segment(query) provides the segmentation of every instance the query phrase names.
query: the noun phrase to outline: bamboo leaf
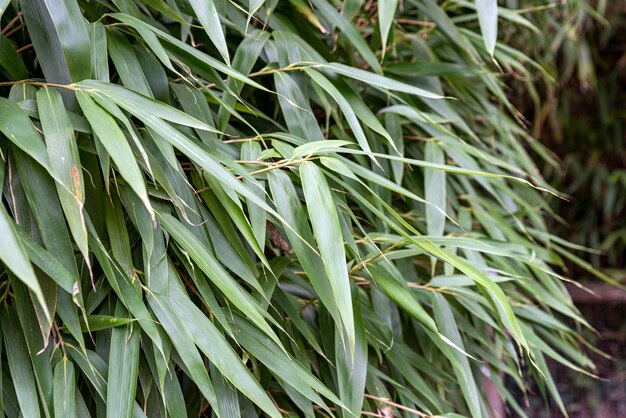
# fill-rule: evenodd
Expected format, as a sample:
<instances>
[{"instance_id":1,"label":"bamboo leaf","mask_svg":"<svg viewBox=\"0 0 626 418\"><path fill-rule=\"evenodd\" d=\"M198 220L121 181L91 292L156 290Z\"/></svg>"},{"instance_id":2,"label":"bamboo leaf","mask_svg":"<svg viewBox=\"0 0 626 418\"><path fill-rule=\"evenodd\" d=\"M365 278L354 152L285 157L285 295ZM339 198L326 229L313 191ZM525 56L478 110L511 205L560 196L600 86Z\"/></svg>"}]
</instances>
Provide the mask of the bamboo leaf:
<instances>
[{"instance_id":1,"label":"bamboo leaf","mask_svg":"<svg viewBox=\"0 0 626 418\"><path fill-rule=\"evenodd\" d=\"M419 88L378 74L373 73L360 69L348 66L341 63L334 62L322 67L324 69L368 84L380 89L392 91L397 91L432 99L443 99L442 95Z\"/></svg>"},{"instance_id":2,"label":"bamboo leaf","mask_svg":"<svg viewBox=\"0 0 626 418\"><path fill-rule=\"evenodd\" d=\"M28 351L20 327L18 318L14 311L5 305L0 320L6 350L6 354L20 411L25 416L36 418L41 417L40 412L39 399L36 390L36 386L32 368L28 355Z\"/></svg>"},{"instance_id":3,"label":"bamboo leaf","mask_svg":"<svg viewBox=\"0 0 626 418\"><path fill-rule=\"evenodd\" d=\"M37 101L40 118L44 132L49 161L55 162L50 168L61 183L56 184L57 192L72 235L82 254L87 266L91 269L89 257L86 226L83 214L84 198L85 193L84 189L82 171L78 150L71 123L66 112L60 94L56 91L44 86L37 94Z\"/></svg>"},{"instance_id":4,"label":"bamboo leaf","mask_svg":"<svg viewBox=\"0 0 626 418\"><path fill-rule=\"evenodd\" d=\"M128 40L114 29L106 30L106 47L118 73L124 85L130 89L149 97L153 95L144 73L134 52ZM102 68L99 72L103 73ZM105 65L101 62L101 66Z\"/></svg>"},{"instance_id":5,"label":"bamboo leaf","mask_svg":"<svg viewBox=\"0 0 626 418\"><path fill-rule=\"evenodd\" d=\"M286 173L277 170L268 173L268 179L274 202L285 223L292 227L284 229L288 239L317 294L336 322L338 327L342 328L342 321L339 308L329 280L326 274L324 265L315 245L313 233L309 224L304 207L301 204L296 189Z\"/></svg>"},{"instance_id":6,"label":"bamboo leaf","mask_svg":"<svg viewBox=\"0 0 626 418\"><path fill-rule=\"evenodd\" d=\"M342 235L339 223L339 219L330 188L322 172L314 163L306 162L301 164L300 169L305 197L308 205L307 207L316 241L320 250L320 254L324 264L324 268L328 277L333 294L346 335L350 352L353 353L355 348L355 335L351 293Z\"/></svg>"},{"instance_id":7,"label":"bamboo leaf","mask_svg":"<svg viewBox=\"0 0 626 418\"><path fill-rule=\"evenodd\" d=\"M369 266L369 270L373 278L383 291L403 309L409 313L416 319L426 328L431 331L438 333L436 325L434 321L422 306L418 302L409 290L405 284L401 283L397 280L388 272L383 268L375 266Z\"/></svg>"},{"instance_id":8,"label":"bamboo leaf","mask_svg":"<svg viewBox=\"0 0 626 418\"><path fill-rule=\"evenodd\" d=\"M371 151L364 132L349 102L332 83L321 74L313 70L306 70L306 73L323 89L330 95L332 96L339 106L344 114L351 129L363 151L367 152Z\"/></svg>"},{"instance_id":9,"label":"bamboo leaf","mask_svg":"<svg viewBox=\"0 0 626 418\"><path fill-rule=\"evenodd\" d=\"M107 49L107 44L106 31L104 25L99 22L90 24L89 28L91 55L92 64L91 65L92 71L91 78L101 81L109 81L109 71Z\"/></svg>"},{"instance_id":10,"label":"bamboo leaf","mask_svg":"<svg viewBox=\"0 0 626 418\"><path fill-rule=\"evenodd\" d=\"M25 0L18 1L26 23L30 29L30 36L44 75L47 81L51 83L64 84L69 84L71 80L68 66L59 37L56 30L55 24L48 9L46 2L42 1L37 2ZM63 6L57 13L57 17L66 13ZM64 101L71 101L72 97L68 94L64 94ZM79 38L76 42L82 42Z\"/></svg>"},{"instance_id":11,"label":"bamboo leaf","mask_svg":"<svg viewBox=\"0 0 626 418\"><path fill-rule=\"evenodd\" d=\"M291 74L275 73L274 79L282 111L289 129L298 134L301 138L306 138L311 141L322 141L324 137L310 106L307 91L300 86L295 78Z\"/></svg>"},{"instance_id":12,"label":"bamboo leaf","mask_svg":"<svg viewBox=\"0 0 626 418\"><path fill-rule=\"evenodd\" d=\"M0 232L3 238L0 242L0 259L8 269L12 271L26 286L33 291L43 309L48 320L50 320L50 314L41 287L24 249L17 235L11 219L6 212L4 207L0 207Z\"/></svg>"},{"instance_id":13,"label":"bamboo leaf","mask_svg":"<svg viewBox=\"0 0 626 418\"><path fill-rule=\"evenodd\" d=\"M476 0L476 6L478 14L479 22L485 46L489 54L493 57L497 39L498 17L498 5L496 0Z\"/></svg>"},{"instance_id":14,"label":"bamboo leaf","mask_svg":"<svg viewBox=\"0 0 626 418\"><path fill-rule=\"evenodd\" d=\"M107 418L120 417L132 417L137 381L139 358L139 345L140 341L139 330L131 324L121 327L117 327L112 330L108 373L106 402L107 406L106 414ZM116 316L122 316L126 315L125 310L119 303L116 309Z\"/></svg>"},{"instance_id":15,"label":"bamboo leaf","mask_svg":"<svg viewBox=\"0 0 626 418\"><path fill-rule=\"evenodd\" d=\"M0 96L0 131L12 142L45 168L49 170L49 161L45 145L37 133L32 123L25 112L15 103Z\"/></svg>"},{"instance_id":16,"label":"bamboo leaf","mask_svg":"<svg viewBox=\"0 0 626 418\"><path fill-rule=\"evenodd\" d=\"M10 3L10 0L4 0L0 1L0 18L1 18Z\"/></svg>"},{"instance_id":17,"label":"bamboo leaf","mask_svg":"<svg viewBox=\"0 0 626 418\"><path fill-rule=\"evenodd\" d=\"M143 202L147 209L152 213L152 208L148 198L145 183L137 162L133 157L132 151L123 133L112 117L100 107L85 93L81 91L77 91L76 96L94 132L102 143L116 165L122 176Z\"/></svg>"},{"instance_id":18,"label":"bamboo leaf","mask_svg":"<svg viewBox=\"0 0 626 418\"><path fill-rule=\"evenodd\" d=\"M91 80L87 80L80 83L74 84L79 88L83 88L93 94L94 90L116 103L120 106L132 112L141 109L149 112L155 117L161 118L168 121L182 125L217 133L221 133L220 132L193 117L188 115L183 112L168 105L150 98L118 85Z\"/></svg>"},{"instance_id":19,"label":"bamboo leaf","mask_svg":"<svg viewBox=\"0 0 626 418\"><path fill-rule=\"evenodd\" d=\"M158 37L164 40L167 45L175 52L186 58L186 61L197 61L193 63L202 67L207 66L214 70L216 70L252 86L267 91L266 88L230 67L207 55L200 52L183 42L153 26L147 24L131 16L119 13L114 13L111 16L131 26L139 29L142 28L153 33Z\"/></svg>"},{"instance_id":20,"label":"bamboo leaf","mask_svg":"<svg viewBox=\"0 0 626 418\"><path fill-rule=\"evenodd\" d=\"M337 377L339 384L339 394L341 399L354 416L361 414L364 398L367 374L368 350L365 325L361 316L361 306L359 293L356 290L353 294L354 317L355 325L355 345L354 354L350 353L349 348L342 344L339 338L335 338L335 356L337 363Z\"/></svg>"},{"instance_id":21,"label":"bamboo leaf","mask_svg":"<svg viewBox=\"0 0 626 418\"><path fill-rule=\"evenodd\" d=\"M343 407L342 402L327 388L308 371L301 366L297 361L289 356L280 349L278 345L262 334L253 326L241 316L238 315L233 317L236 326L234 328L236 340L250 352L254 357L258 359L284 380L288 382L292 382L293 387L309 399L319 405L328 410L323 400L319 397L318 393L327 398L331 401Z\"/></svg>"},{"instance_id":22,"label":"bamboo leaf","mask_svg":"<svg viewBox=\"0 0 626 418\"><path fill-rule=\"evenodd\" d=\"M172 309L166 299L158 296L149 299L151 307L166 332L172 340L172 343L176 349L191 378L198 387L203 397L216 409L218 405L218 401L216 394L201 357L192 339L182 321L172 313Z\"/></svg>"},{"instance_id":23,"label":"bamboo leaf","mask_svg":"<svg viewBox=\"0 0 626 418\"><path fill-rule=\"evenodd\" d=\"M91 52L86 25L78 4L77 0L44 0L45 6L49 14L65 58L67 65L70 78L73 81L79 81L90 77L91 71Z\"/></svg>"},{"instance_id":24,"label":"bamboo leaf","mask_svg":"<svg viewBox=\"0 0 626 418\"><path fill-rule=\"evenodd\" d=\"M72 294L78 290L78 284L76 279L55 256L34 242L30 236L24 232L18 230L19 238L31 262L44 272L58 284L62 288L67 292Z\"/></svg>"},{"instance_id":25,"label":"bamboo leaf","mask_svg":"<svg viewBox=\"0 0 626 418\"><path fill-rule=\"evenodd\" d=\"M215 46L220 54L228 65L230 65L230 60L225 38L222 30L218 12L213 0L190 0L190 2L198 19L204 28L212 42Z\"/></svg>"},{"instance_id":26,"label":"bamboo leaf","mask_svg":"<svg viewBox=\"0 0 626 418\"><path fill-rule=\"evenodd\" d=\"M437 170L425 170L424 175L424 179L425 199L433 205L426 206L427 231L429 235L438 236L443 235L445 226L445 211L447 204L446 175L445 171ZM425 149L425 159L430 162L440 164L444 164L444 154L439 144L432 141L426 144Z\"/></svg>"},{"instance_id":27,"label":"bamboo leaf","mask_svg":"<svg viewBox=\"0 0 626 418\"><path fill-rule=\"evenodd\" d=\"M14 46L5 36L0 36L0 66L7 70L8 72L14 80L19 80L28 78L28 72L21 58L16 51Z\"/></svg>"},{"instance_id":28,"label":"bamboo leaf","mask_svg":"<svg viewBox=\"0 0 626 418\"><path fill-rule=\"evenodd\" d=\"M57 363L54 372L54 412L55 416L72 418L77 417L76 396L76 390L75 373L73 363L64 357L62 360Z\"/></svg>"},{"instance_id":29,"label":"bamboo leaf","mask_svg":"<svg viewBox=\"0 0 626 418\"><path fill-rule=\"evenodd\" d=\"M398 4L398 0L383 0L379 2L379 27L382 45L383 57L385 53L389 32L392 26Z\"/></svg>"},{"instance_id":30,"label":"bamboo leaf","mask_svg":"<svg viewBox=\"0 0 626 418\"><path fill-rule=\"evenodd\" d=\"M463 393L466 402L473 416L477 417L482 416L483 407L478 390L478 387L473 375L468 358L461 353L456 351L452 353L460 365L454 370L460 387ZM438 324L442 334L449 338L455 345L464 350L465 348L451 308L446 300L441 294L433 293L432 296L435 319Z\"/></svg>"}]
</instances>

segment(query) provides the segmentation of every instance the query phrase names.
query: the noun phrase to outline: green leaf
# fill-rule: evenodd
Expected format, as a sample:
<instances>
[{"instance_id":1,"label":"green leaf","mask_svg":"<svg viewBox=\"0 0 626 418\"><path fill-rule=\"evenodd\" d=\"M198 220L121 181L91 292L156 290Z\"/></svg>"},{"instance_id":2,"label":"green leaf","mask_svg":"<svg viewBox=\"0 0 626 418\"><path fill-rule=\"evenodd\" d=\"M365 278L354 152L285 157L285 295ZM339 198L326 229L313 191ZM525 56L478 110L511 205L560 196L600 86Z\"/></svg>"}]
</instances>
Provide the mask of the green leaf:
<instances>
[{"instance_id":1,"label":"green leaf","mask_svg":"<svg viewBox=\"0 0 626 418\"><path fill-rule=\"evenodd\" d=\"M213 71L216 70L252 86L262 90L267 91L267 89L253 80L210 56L201 52L187 44L164 32L153 26L147 24L131 16L119 13L113 13L111 16L135 28L139 31L141 29L152 32L158 37L164 40L171 50L183 57L187 61L203 68L210 67Z\"/></svg>"},{"instance_id":2,"label":"green leaf","mask_svg":"<svg viewBox=\"0 0 626 418\"><path fill-rule=\"evenodd\" d=\"M488 53L493 57L497 40L498 20L498 5L497 0L476 0L476 7L484 43Z\"/></svg>"},{"instance_id":3,"label":"green leaf","mask_svg":"<svg viewBox=\"0 0 626 418\"><path fill-rule=\"evenodd\" d=\"M344 114L351 129L363 151L367 152L371 152L367 139L354 111L353 110L350 103L332 83L319 72L312 70L305 70L310 77L336 101Z\"/></svg>"},{"instance_id":4,"label":"green leaf","mask_svg":"<svg viewBox=\"0 0 626 418\"><path fill-rule=\"evenodd\" d=\"M294 388L310 400L315 403L321 406L329 412L325 404L318 394L318 393L338 405L344 407L341 401L321 382L311 373L304 368L299 362L281 350L277 344L261 333L248 321L239 315L233 316L234 324L235 337L238 342L256 358L264 364L274 373L285 381L290 383Z\"/></svg>"},{"instance_id":5,"label":"green leaf","mask_svg":"<svg viewBox=\"0 0 626 418\"><path fill-rule=\"evenodd\" d=\"M448 16L443 8L438 5L436 1L432 0L411 0L422 12L436 24L438 29L446 36L448 40L463 51L469 56L471 61L475 62L478 54L466 37L454 23L452 19Z\"/></svg>"},{"instance_id":6,"label":"green leaf","mask_svg":"<svg viewBox=\"0 0 626 418\"><path fill-rule=\"evenodd\" d=\"M133 153L123 133L112 117L97 104L93 100L89 95L81 91L75 92L80 105L94 132L104 146L111 158L116 164L117 168L122 176L139 197L150 212L154 212L149 201L144 180L136 160L133 156Z\"/></svg>"},{"instance_id":7,"label":"green leaf","mask_svg":"<svg viewBox=\"0 0 626 418\"><path fill-rule=\"evenodd\" d=\"M18 315L19 320L32 366L37 390L41 400L42 408L44 415L50 414L53 409L53 376L52 367L50 359L50 348L47 334L49 325L45 321L40 314L41 308L36 304L31 304L32 294L20 281L14 280L14 276L10 275L12 289L14 296L15 309Z\"/></svg>"},{"instance_id":8,"label":"green leaf","mask_svg":"<svg viewBox=\"0 0 626 418\"><path fill-rule=\"evenodd\" d=\"M253 233L260 248L264 248L265 244L267 217L267 211L263 208L257 205L253 201L248 201L248 209L251 228ZM256 143L252 142L248 142L243 145L241 151L241 156L243 160L257 160L261 152L260 146ZM255 189L253 183L249 180L244 181L253 191L254 189L261 200L265 201L264 190ZM264 183L260 184L264 187Z\"/></svg>"},{"instance_id":9,"label":"green leaf","mask_svg":"<svg viewBox=\"0 0 626 418\"><path fill-rule=\"evenodd\" d=\"M1 18L11 1L12 0L4 0L0 1L0 18ZM1 407L0 409L2 409Z\"/></svg>"},{"instance_id":10,"label":"green leaf","mask_svg":"<svg viewBox=\"0 0 626 418\"><path fill-rule=\"evenodd\" d=\"M463 393L466 402L471 412L472 416L477 417L483 416L482 412L483 408L479 391L467 356L457 351L453 350L452 354L461 366L454 369L458 383ZM462 350L466 350L462 338L456 323L453 311L443 295L439 293L432 293L431 298L433 302L433 310L435 315L435 319L438 324L442 334L449 338L454 344Z\"/></svg>"},{"instance_id":11,"label":"green leaf","mask_svg":"<svg viewBox=\"0 0 626 418\"><path fill-rule=\"evenodd\" d=\"M87 319L87 326L85 329L93 332L101 330L114 328L130 324L135 321L133 319L120 317L115 317L107 315L89 315Z\"/></svg>"},{"instance_id":12,"label":"green leaf","mask_svg":"<svg viewBox=\"0 0 626 418\"><path fill-rule=\"evenodd\" d=\"M134 111L141 109L145 112L149 112L153 117L157 117L174 123L211 132L220 133L220 132L195 118L179 110L168 105L118 85L92 80L87 80L74 85L79 88L84 89L91 94L109 99L134 114ZM77 92L77 95L82 92Z\"/></svg>"},{"instance_id":13,"label":"green leaf","mask_svg":"<svg viewBox=\"0 0 626 418\"><path fill-rule=\"evenodd\" d=\"M15 103L0 96L0 131L12 142L45 168L49 170L49 162L47 150L44 143L37 133L32 123L26 113Z\"/></svg>"},{"instance_id":14,"label":"green leaf","mask_svg":"<svg viewBox=\"0 0 626 418\"><path fill-rule=\"evenodd\" d=\"M48 320L50 320L50 314L41 287L24 249L13 226L13 222L2 205L0 207L0 234L3 238L0 242L0 259L8 269L12 271L27 287L33 291L43 309Z\"/></svg>"},{"instance_id":15,"label":"green leaf","mask_svg":"<svg viewBox=\"0 0 626 418\"><path fill-rule=\"evenodd\" d=\"M380 286L384 293L397 303L399 307L405 310L427 329L433 332L438 333L436 324L430 316L411 293L405 283L401 283L392 276L388 271L381 267L375 266L369 266L368 270L374 279L376 283Z\"/></svg>"},{"instance_id":16,"label":"green leaf","mask_svg":"<svg viewBox=\"0 0 626 418\"><path fill-rule=\"evenodd\" d=\"M430 91L377 74L360 69L348 66L341 63L334 62L321 66L322 69L342 75L354 79L383 90L393 91L397 91L426 98L435 99L442 99L444 96Z\"/></svg>"},{"instance_id":17,"label":"green leaf","mask_svg":"<svg viewBox=\"0 0 626 418\"><path fill-rule=\"evenodd\" d=\"M353 291L353 299L355 330L355 345L354 354L350 353L349 348L342 344L340 338L335 338L335 356L337 363L337 375L340 398L355 417L361 414L364 398L368 364L368 349L365 325L361 316L361 305L360 296L358 291Z\"/></svg>"},{"instance_id":18,"label":"green leaf","mask_svg":"<svg viewBox=\"0 0 626 418\"><path fill-rule=\"evenodd\" d=\"M165 331L171 339L174 346L183 363L186 367L191 378L198 387L203 397L215 408L217 408L218 402L215 391L211 382L204 363L184 323L171 311L174 309L169 306L169 301L163 297L156 295L148 300L152 309L162 325Z\"/></svg>"},{"instance_id":19,"label":"green leaf","mask_svg":"<svg viewBox=\"0 0 626 418\"><path fill-rule=\"evenodd\" d=\"M0 318L6 351L6 355L20 411L23 416L38 418L40 417L40 409L38 396L36 390L36 386L32 368L27 349L17 315L14 310L5 305L3 308L3 312Z\"/></svg>"},{"instance_id":20,"label":"green leaf","mask_svg":"<svg viewBox=\"0 0 626 418\"><path fill-rule=\"evenodd\" d=\"M40 246L25 232L18 230L19 239L31 262L44 272L51 278L63 289L68 293L72 294L78 291L78 283L75 278L55 256Z\"/></svg>"},{"instance_id":21,"label":"green leaf","mask_svg":"<svg viewBox=\"0 0 626 418\"><path fill-rule=\"evenodd\" d=\"M379 27L381 39L383 53L383 57L384 57L386 49L389 32L393 23L393 22L398 4L398 0L379 0L378 10L379 14Z\"/></svg>"},{"instance_id":22,"label":"green leaf","mask_svg":"<svg viewBox=\"0 0 626 418\"><path fill-rule=\"evenodd\" d=\"M427 230L429 235L440 236L444 234L447 202L447 190L446 175L445 171L439 170L425 170L424 175L424 181L425 199L433 205L426 205L426 212ZM444 154L440 145L433 141L429 141L425 147L425 159L430 162L440 164L444 164Z\"/></svg>"},{"instance_id":23,"label":"green leaf","mask_svg":"<svg viewBox=\"0 0 626 418\"><path fill-rule=\"evenodd\" d=\"M56 364L54 372L54 413L56 417L62 417L73 418L77 417L76 396L76 387L74 364L65 357Z\"/></svg>"},{"instance_id":24,"label":"green leaf","mask_svg":"<svg viewBox=\"0 0 626 418\"><path fill-rule=\"evenodd\" d=\"M355 348L355 340L354 319L352 309L352 301L345 253L337 209L331 191L321 169L311 162L305 162L300 165L300 172L302 179L302 184L307 204L307 208L315 237L325 269L346 335L350 352L353 353Z\"/></svg>"},{"instance_id":25,"label":"green leaf","mask_svg":"<svg viewBox=\"0 0 626 418\"><path fill-rule=\"evenodd\" d=\"M339 308L335 297L322 260L315 245L314 238L305 210L301 203L295 187L287 174L279 170L275 170L268 173L268 179L274 203L283 219L283 223L291 227L285 227L286 235L309 279L320 299L337 324L337 328L342 328L342 321Z\"/></svg>"},{"instance_id":26,"label":"green leaf","mask_svg":"<svg viewBox=\"0 0 626 418\"><path fill-rule=\"evenodd\" d=\"M151 98L152 92L148 82L131 45L125 36L114 29L110 29L106 31L106 46L120 78L123 83L126 87ZM103 72L101 69L99 72Z\"/></svg>"},{"instance_id":27,"label":"green leaf","mask_svg":"<svg viewBox=\"0 0 626 418\"><path fill-rule=\"evenodd\" d=\"M16 51L14 46L10 40L3 36L0 36L0 66L6 69L15 81L28 78L28 73L26 67L23 62L22 59Z\"/></svg>"},{"instance_id":28,"label":"green leaf","mask_svg":"<svg viewBox=\"0 0 626 418\"><path fill-rule=\"evenodd\" d=\"M139 358L140 340L139 329L131 323L125 326L113 328L111 335L111 345L110 349L106 401L107 407L106 414L107 418L129 418L133 416L133 407L135 396L137 381ZM115 314L119 317L126 315L125 309L118 303Z\"/></svg>"},{"instance_id":29,"label":"green leaf","mask_svg":"<svg viewBox=\"0 0 626 418\"><path fill-rule=\"evenodd\" d=\"M86 23L81 13L77 0L44 0L45 6L49 14L65 58L71 81L79 81L90 77L91 71L91 52Z\"/></svg>"},{"instance_id":30,"label":"green leaf","mask_svg":"<svg viewBox=\"0 0 626 418\"><path fill-rule=\"evenodd\" d=\"M45 138L49 161L55 161L50 167L58 181L56 185L58 195L69 226L70 231L89 269L91 269L89 258L87 232L83 215L84 195L85 195L82 171L78 150L71 123L65 110L60 94L56 91L44 86L37 94L37 101L40 118Z\"/></svg>"},{"instance_id":31,"label":"green leaf","mask_svg":"<svg viewBox=\"0 0 626 418\"><path fill-rule=\"evenodd\" d=\"M164 344L157 328L152 319L153 318L145 304L142 298L141 288L133 285L125 274L123 268L116 263L108 253L96 233L92 224L89 221L87 224L89 235L90 248L103 270L105 276L117 296L131 313L134 318L142 319L139 323L142 329L154 343L157 348L162 351Z\"/></svg>"},{"instance_id":32,"label":"green leaf","mask_svg":"<svg viewBox=\"0 0 626 418\"><path fill-rule=\"evenodd\" d=\"M92 73L90 77L91 78L101 81L109 81L109 72L107 48L107 43L106 30L103 24L99 22L96 22L89 25L89 29L91 53L91 57L92 63L91 62Z\"/></svg>"},{"instance_id":33,"label":"green leaf","mask_svg":"<svg viewBox=\"0 0 626 418\"><path fill-rule=\"evenodd\" d=\"M69 84L71 81L68 66L56 28L50 12L45 1L38 1L20 0L19 2L27 27L28 25L31 40L46 81L59 84ZM66 13L64 6L57 13L57 18ZM73 100L71 95L66 93L64 97L65 102ZM78 38L76 42L82 42Z\"/></svg>"},{"instance_id":34,"label":"green leaf","mask_svg":"<svg viewBox=\"0 0 626 418\"><path fill-rule=\"evenodd\" d=\"M190 3L194 10L195 14L220 54L228 65L230 65L230 60L225 38L222 30L218 12L213 0L190 0Z\"/></svg>"},{"instance_id":35,"label":"green leaf","mask_svg":"<svg viewBox=\"0 0 626 418\"><path fill-rule=\"evenodd\" d=\"M56 292L57 306L57 312L65 325L81 348L84 348L84 341L80 327L77 311L72 297L81 287L78 279L79 275L70 234L64 221L64 216L55 187L54 180L48 176L44 169L18 150L14 150L15 159L17 170L26 200L30 209L28 217L34 219L38 232L36 239L41 239L46 249L55 256L67 271L75 277L76 288L72 287L72 293ZM18 217L20 221L24 221L26 216ZM46 293L53 291L49 288Z\"/></svg>"},{"instance_id":36,"label":"green leaf","mask_svg":"<svg viewBox=\"0 0 626 418\"><path fill-rule=\"evenodd\" d=\"M290 130L301 137L311 141L320 141L324 139L324 136L310 106L307 91L298 84L298 80L292 74L279 73L274 74L274 80L280 104L286 123Z\"/></svg>"}]
</instances>

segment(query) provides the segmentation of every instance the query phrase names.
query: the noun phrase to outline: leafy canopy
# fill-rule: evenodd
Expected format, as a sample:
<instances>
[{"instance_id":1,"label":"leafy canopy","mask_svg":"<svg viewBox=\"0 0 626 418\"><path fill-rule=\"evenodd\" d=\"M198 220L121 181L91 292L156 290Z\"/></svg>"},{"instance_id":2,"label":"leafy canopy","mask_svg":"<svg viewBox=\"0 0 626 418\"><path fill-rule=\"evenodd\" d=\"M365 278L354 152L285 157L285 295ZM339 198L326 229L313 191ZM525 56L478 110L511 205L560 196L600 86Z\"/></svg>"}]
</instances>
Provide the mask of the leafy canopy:
<instances>
[{"instance_id":1,"label":"leafy canopy","mask_svg":"<svg viewBox=\"0 0 626 418\"><path fill-rule=\"evenodd\" d=\"M485 388L492 384L513 409L524 416L505 379L524 392L529 375L564 409L545 362L547 356L580 371L593 366L578 350L578 336L567 323L585 323L569 300L557 268L571 248L545 230L546 187L528 151L551 158L527 133L506 95L500 72L523 74L538 66L520 52L497 42L497 23L534 28L522 13L497 6L496 1L451 1L444 7L433 0L379 1L288 0L284 1L168 0L164 1L0 0L2 35L0 39L0 183L3 189L0 210L0 411L11 417L96 417L281 416L386 416L393 414L485 417L490 409Z\"/></svg>"}]
</instances>

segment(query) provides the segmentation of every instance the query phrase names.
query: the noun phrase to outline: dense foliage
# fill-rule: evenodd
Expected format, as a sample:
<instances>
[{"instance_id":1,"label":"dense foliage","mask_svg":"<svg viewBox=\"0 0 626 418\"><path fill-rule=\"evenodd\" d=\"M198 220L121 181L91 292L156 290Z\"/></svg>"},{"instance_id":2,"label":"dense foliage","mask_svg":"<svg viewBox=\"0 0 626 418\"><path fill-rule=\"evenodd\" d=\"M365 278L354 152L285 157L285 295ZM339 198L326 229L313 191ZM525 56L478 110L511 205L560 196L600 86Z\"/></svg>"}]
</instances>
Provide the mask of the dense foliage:
<instances>
[{"instance_id":1,"label":"dense foliage","mask_svg":"<svg viewBox=\"0 0 626 418\"><path fill-rule=\"evenodd\" d=\"M488 416L487 385L496 391L518 415L525 416L504 380L524 391L528 376L565 411L546 364L546 356L579 371L594 367L580 351L576 327L585 324L571 302L558 271L571 246L547 231L545 218L552 193L529 155L551 156L527 131L503 84L501 74L524 74L542 68L520 51L497 41L499 22L508 44L511 33L537 30L524 14L487 0L438 3L434 0L336 1L119 0L114 2L73 0L1 0L0 131L2 202L0 206L0 340L0 410L10 417L143 417L295 415L300 416Z\"/></svg>"}]
</instances>

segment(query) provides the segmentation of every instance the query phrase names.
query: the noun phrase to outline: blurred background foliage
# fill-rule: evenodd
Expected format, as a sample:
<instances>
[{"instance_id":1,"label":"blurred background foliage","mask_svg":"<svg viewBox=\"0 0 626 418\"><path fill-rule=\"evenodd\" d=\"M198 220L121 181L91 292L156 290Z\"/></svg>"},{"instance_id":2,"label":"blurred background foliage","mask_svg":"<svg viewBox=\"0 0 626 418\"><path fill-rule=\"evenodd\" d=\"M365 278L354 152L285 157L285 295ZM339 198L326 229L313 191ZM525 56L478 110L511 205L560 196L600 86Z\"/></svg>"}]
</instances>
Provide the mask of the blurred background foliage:
<instances>
[{"instance_id":1,"label":"blurred background foliage","mask_svg":"<svg viewBox=\"0 0 626 418\"><path fill-rule=\"evenodd\" d=\"M576 0L552 4L548 13L532 13L530 18L540 31L528 33L516 41L512 35L512 42L533 57L549 73L549 78L536 71L532 81L545 80L513 94L514 100L527 118L534 137L539 138L558 158L555 164L547 164L541 169L549 182L557 189L566 194L566 199L552 199L552 207L558 215L549 226L559 236L598 251L583 255L584 259L618 280L624 280L626 255L626 103L624 96L626 89L626 2L622 0L615 1ZM581 278L591 275L574 263L570 263L576 276Z\"/></svg>"},{"instance_id":2,"label":"blurred background foliage","mask_svg":"<svg viewBox=\"0 0 626 418\"><path fill-rule=\"evenodd\" d=\"M575 0L562 3L554 2L545 13L535 12L526 15L540 31L529 31L523 36L513 29L509 32L513 43L539 62L548 74L536 70L531 76L508 75L527 82L525 86L513 83L512 100L525 116L534 137L539 138L554 155L553 163L542 166L543 173L552 186L566 194L566 199L552 199L551 207L558 216L550 219L549 227L552 232L595 251L577 252L580 259L568 260L567 265L571 276L584 283L593 283L597 281L585 263L589 263L622 285L626 279L626 99L626 1ZM626 310L623 297L614 291L606 291L603 298L589 298L578 307L597 331L585 333L588 341L602 353L587 350L597 367L598 380L575 373L553 362L549 365L572 418L610 418L626 415ZM529 415L537 417L558 415L558 408L553 403L546 412L544 403L531 396L525 407ZM539 10L545 10L542 2L534 2ZM522 2L512 2L520 7Z\"/></svg>"}]
</instances>

